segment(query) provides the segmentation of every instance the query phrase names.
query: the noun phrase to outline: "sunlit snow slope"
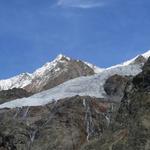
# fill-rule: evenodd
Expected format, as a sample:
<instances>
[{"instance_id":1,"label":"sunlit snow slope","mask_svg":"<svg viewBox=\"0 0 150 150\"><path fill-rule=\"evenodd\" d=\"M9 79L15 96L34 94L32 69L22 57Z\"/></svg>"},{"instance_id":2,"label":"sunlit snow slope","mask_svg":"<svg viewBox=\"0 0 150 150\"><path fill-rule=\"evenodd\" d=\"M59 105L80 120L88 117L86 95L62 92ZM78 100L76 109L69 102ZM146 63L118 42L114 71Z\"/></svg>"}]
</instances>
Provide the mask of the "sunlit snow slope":
<instances>
[{"instance_id":1,"label":"sunlit snow slope","mask_svg":"<svg viewBox=\"0 0 150 150\"><path fill-rule=\"evenodd\" d=\"M105 97L105 94L103 86L106 80L107 79L111 76L115 74L122 75L131 75L135 76L136 75L142 71L141 69L143 65L146 60L150 55L150 51L148 51L148 52L142 55L138 56L131 60L123 63L119 65L114 66L106 69L98 74L92 76L86 77L80 77L66 82L52 89L36 94L28 98L19 99L0 105L0 108L8 107L9 108L19 107L28 106L33 106L44 105L52 101L54 101L68 97L71 97L76 95L85 96L91 96L99 98L101 98Z\"/></svg>"}]
</instances>

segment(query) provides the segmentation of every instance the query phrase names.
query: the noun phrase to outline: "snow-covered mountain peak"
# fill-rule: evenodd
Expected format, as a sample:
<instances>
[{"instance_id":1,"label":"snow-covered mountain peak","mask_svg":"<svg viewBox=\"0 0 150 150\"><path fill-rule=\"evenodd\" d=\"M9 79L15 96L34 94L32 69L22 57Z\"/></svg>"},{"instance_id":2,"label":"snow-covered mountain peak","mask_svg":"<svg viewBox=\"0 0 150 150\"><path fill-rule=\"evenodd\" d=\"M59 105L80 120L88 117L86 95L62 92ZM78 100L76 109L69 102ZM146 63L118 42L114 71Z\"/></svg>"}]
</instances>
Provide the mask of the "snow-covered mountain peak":
<instances>
[{"instance_id":1,"label":"snow-covered mountain peak","mask_svg":"<svg viewBox=\"0 0 150 150\"><path fill-rule=\"evenodd\" d=\"M66 56L62 54L59 54L56 58L55 60L58 61L66 60L70 61L71 59L71 58Z\"/></svg>"},{"instance_id":2,"label":"snow-covered mountain peak","mask_svg":"<svg viewBox=\"0 0 150 150\"><path fill-rule=\"evenodd\" d=\"M26 72L19 75L24 76L32 77L32 74L31 74L27 72Z\"/></svg>"},{"instance_id":3,"label":"snow-covered mountain peak","mask_svg":"<svg viewBox=\"0 0 150 150\"><path fill-rule=\"evenodd\" d=\"M36 93L38 90L41 91L43 87L47 86L49 86L45 88L49 88L50 85L53 86L57 83L59 84L67 80L81 76L86 76L91 75L98 72L94 71L99 69L98 68L98 67L90 65L87 65L85 62L76 60L73 59L61 54L59 54L53 61L49 62L48 62L38 69L33 72L32 74L28 73L23 73L21 74L5 80L0 80L0 90L6 90L14 88L14 87L19 88L24 88L29 91L35 89L36 89ZM57 81L53 80L57 77Z\"/></svg>"},{"instance_id":4,"label":"snow-covered mountain peak","mask_svg":"<svg viewBox=\"0 0 150 150\"><path fill-rule=\"evenodd\" d=\"M42 66L42 67L38 69L33 73L33 77L40 76L42 76L46 73L44 72L51 71L51 70L58 71L60 68L58 66L59 63L64 63L62 64L66 63L72 59L62 54L60 54L53 60L54 61L48 62Z\"/></svg>"},{"instance_id":5,"label":"snow-covered mountain peak","mask_svg":"<svg viewBox=\"0 0 150 150\"><path fill-rule=\"evenodd\" d=\"M28 98L19 99L0 105L0 108L4 108L6 107L11 108L27 106L35 106L44 105L55 100L57 100L56 101L64 98L71 97L78 95L83 96L88 96L100 98L105 98L106 94L104 90L104 85L107 79L112 76L116 74L124 76L130 76L130 75L134 76L141 72L142 70L140 65L130 64L131 65L123 66L117 66L113 68L106 69L100 73L92 76L84 77L79 77L68 81L53 88L36 94Z\"/></svg>"},{"instance_id":6,"label":"snow-covered mountain peak","mask_svg":"<svg viewBox=\"0 0 150 150\"><path fill-rule=\"evenodd\" d=\"M148 50L148 51L140 55L138 55L135 57L120 64L115 65L108 68L107 69L107 70L110 69L118 67L127 66L131 64L139 64L140 63L141 64L143 60L143 63L145 63L145 62L150 56L150 50Z\"/></svg>"},{"instance_id":7,"label":"snow-covered mountain peak","mask_svg":"<svg viewBox=\"0 0 150 150\"><path fill-rule=\"evenodd\" d=\"M150 50L148 50L148 51L142 54L138 55L132 59L123 63L122 65L126 65L124 66L135 63L137 64L138 63L143 63L141 62L145 63L145 62L150 56Z\"/></svg>"},{"instance_id":8,"label":"snow-covered mountain peak","mask_svg":"<svg viewBox=\"0 0 150 150\"><path fill-rule=\"evenodd\" d=\"M60 63L60 58L58 58L54 59L52 62L48 62L42 66L42 67L38 69L33 73L33 77L40 76L44 75L44 74L47 70L51 70L55 68L58 63L59 61Z\"/></svg>"},{"instance_id":9,"label":"snow-covered mountain peak","mask_svg":"<svg viewBox=\"0 0 150 150\"><path fill-rule=\"evenodd\" d=\"M150 56L150 50L148 50L148 51L142 54L142 56L146 58L147 60Z\"/></svg>"},{"instance_id":10,"label":"snow-covered mountain peak","mask_svg":"<svg viewBox=\"0 0 150 150\"><path fill-rule=\"evenodd\" d=\"M52 88L46 91L41 92L32 96L28 98L19 99L0 105L0 108L8 107L12 108L14 107L31 106L44 105L54 100L58 100L63 98L70 97L77 95L84 96L92 96L100 98L104 98L106 95L104 88L105 81L111 76L116 74L124 76L134 76L141 72L142 71L142 67L144 63L150 55L150 51L147 52L141 55L139 55L130 60L123 63L103 70L98 74L92 76L84 77L83 76L72 80L70 80ZM63 64L67 62L63 55L59 55L55 60L49 63L48 63L38 70L40 72L36 72L40 74L43 70L49 68L49 69L56 68L57 63L62 63L64 67L67 64ZM35 86L36 86L40 83L38 79L36 83L35 81ZM65 76L61 76L61 78L66 76L70 73L70 69ZM92 65L88 63L87 65L92 67L90 68L94 68L93 65ZM58 80L54 80L55 83ZM84 66L83 68L80 70L83 70ZM44 84L46 80L44 80ZM86 64L85 62L83 63ZM72 64L71 67L72 69ZM53 81L49 82L50 83Z\"/></svg>"},{"instance_id":11,"label":"snow-covered mountain peak","mask_svg":"<svg viewBox=\"0 0 150 150\"><path fill-rule=\"evenodd\" d=\"M25 86L31 83L32 79L32 75L28 73L23 73L21 74L8 79L2 80L0 80L0 90L6 90L14 88L20 88Z\"/></svg>"},{"instance_id":12,"label":"snow-covered mountain peak","mask_svg":"<svg viewBox=\"0 0 150 150\"><path fill-rule=\"evenodd\" d=\"M66 81L71 78L75 78L79 76L83 76L92 75L92 73L90 73L90 69L91 71L93 70L97 75L97 73L100 74L105 71L109 70L113 70L113 72L116 72L116 68L119 69L125 68L126 72L132 72L132 70L128 71L127 67L128 68L133 67L129 65L135 65L140 71L140 69L150 55L150 50L142 54L137 56L132 59L121 64L116 65L109 68L104 69L83 61L80 61L72 59L62 54L59 54L53 61L49 62L48 62L40 68L31 74L29 73L23 73L14 77L4 80L0 80L0 90L5 90L15 88L13 87L20 88L28 88L26 89L30 91L30 90L36 88L34 87L38 87L45 86L48 82L49 86L51 82L51 84L56 86L55 83L55 82L63 80L59 84L63 82L64 81ZM57 80L53 80L56 76ZM68 73L69 75L65 74ZM89 67L89 68L87 67L88 65ZM39 92L41 90L40 88ZM48 85L48 87L47 90L49 87ZM61 74L61 78L60 76Z\"/></svg>"}]
</instances>

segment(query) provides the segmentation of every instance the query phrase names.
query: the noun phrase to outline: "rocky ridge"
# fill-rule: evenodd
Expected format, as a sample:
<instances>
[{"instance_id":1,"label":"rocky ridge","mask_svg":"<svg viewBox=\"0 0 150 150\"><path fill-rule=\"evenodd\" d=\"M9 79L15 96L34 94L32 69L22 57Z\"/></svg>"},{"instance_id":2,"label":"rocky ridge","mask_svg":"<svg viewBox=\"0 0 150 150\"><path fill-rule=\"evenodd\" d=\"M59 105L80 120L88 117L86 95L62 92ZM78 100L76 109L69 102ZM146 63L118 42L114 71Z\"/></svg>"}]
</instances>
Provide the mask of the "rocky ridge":
<instances>
[{"instance_id":1,"label":"rocky ridge","mask_svg":"<svg viewBox=\"0 0 150 150\"><path fill-rule=\"evenodd\" d=\"M22 88L29 92L35 93L52 88L64 82L77 77L83 76L87 76L95 74L95 69L100 71L103 70L93 65L90 65L79 60L75 60L70 58L63 55L58 55L56 59L51 62L46 63L45 65L38 69L34 72L32 74L28 73L24 73L6 80L0 80L0 90L6 90L14 88Z\"/></svg>"}]
</instances>

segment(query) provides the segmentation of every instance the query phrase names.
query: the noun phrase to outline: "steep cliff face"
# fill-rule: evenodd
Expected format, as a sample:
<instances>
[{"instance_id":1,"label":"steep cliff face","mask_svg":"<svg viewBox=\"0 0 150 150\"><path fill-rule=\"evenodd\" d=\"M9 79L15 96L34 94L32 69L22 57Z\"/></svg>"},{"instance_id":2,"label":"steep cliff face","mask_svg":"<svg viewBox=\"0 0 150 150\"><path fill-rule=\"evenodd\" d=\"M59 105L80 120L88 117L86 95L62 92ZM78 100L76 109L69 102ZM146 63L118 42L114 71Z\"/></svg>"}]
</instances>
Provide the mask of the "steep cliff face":
<instances>
[{"instance_id":1,"label":"steep cliff face","mask_svg":"<svg viewBox=\"0 0 150 150\"><path fill-rule=\"evenodd\" d=\"M120 102L124 95L125 89L128 83L130 83L133 77L131 76L122 76L115 74L117 75L114 75L107 79L104 85L104 89L107 95L109 100L113 101Z\"/></svg>"},{"instance_id":2,"label":"steep cliff face","mask_svg":"<svg viewBox=\"0 0 150 150\"><path fill-rule=\"evenodd\" d=\"M142 73L141 73L132 79L134 80L126 87L126 90L119 109L115 119L114 120L111 124L108 130L103 134L103 138L98 140L93 141L87 145L82 149L87 150L128 150L149 150L150 148L150 92L149 94L150 88L150 59L148 59L147 63L144 65Z\"/></svg>"},{"instance_id":3,"label":"steep cliff face","mask_svg":"<svg viewBox=\"0 0 150 150\"><path fill-rule=\"evenodd\" d=\"M54 102L45 106L33 107L27 107L11 109L0 109L0 118L1 122L0 127L0 149L21 150L53 150L78 150L86 143L93 139L102 137L103 133L108 127L111 121L110 117L112 112L116 109L117 105L116 103L107 102L103 102L103 100L90 97L85 97L75 96L75 97L64 99L57 102Z\"/></svg>"}]
</instances>

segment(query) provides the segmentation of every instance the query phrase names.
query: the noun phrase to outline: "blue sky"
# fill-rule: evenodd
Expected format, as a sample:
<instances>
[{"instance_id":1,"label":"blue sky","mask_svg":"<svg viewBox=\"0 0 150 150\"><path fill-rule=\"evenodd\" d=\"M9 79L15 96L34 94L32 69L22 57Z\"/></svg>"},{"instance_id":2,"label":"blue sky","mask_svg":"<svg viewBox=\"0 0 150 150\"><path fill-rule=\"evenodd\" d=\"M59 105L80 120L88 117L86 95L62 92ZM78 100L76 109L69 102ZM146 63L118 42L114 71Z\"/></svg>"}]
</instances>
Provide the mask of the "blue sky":
<instances>
[{"instance_id":1,"label":"blue sky","mask_svg":"<svg viewBox=\"0 0 150 150\"><path fill-rule=\"evenodd\" d=\"M150 49L150 1L148 0L0 0L0 78L7 78L22 72L31 72L42 65L46 62L51 60L61 53L77 59L85 60L102 67L107 67L121 62L127 59L129 59L149 49Z\"/></svg>"}]
</instances>

